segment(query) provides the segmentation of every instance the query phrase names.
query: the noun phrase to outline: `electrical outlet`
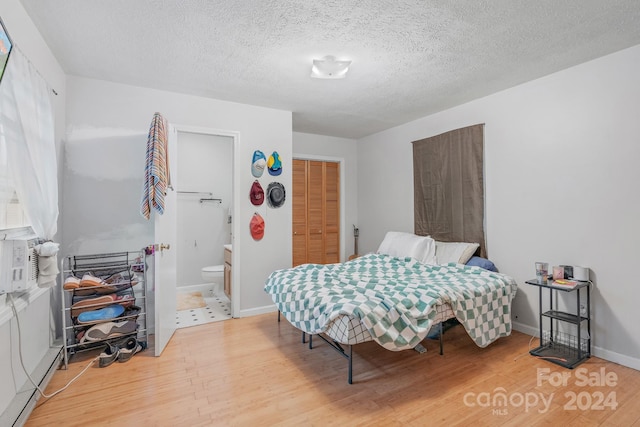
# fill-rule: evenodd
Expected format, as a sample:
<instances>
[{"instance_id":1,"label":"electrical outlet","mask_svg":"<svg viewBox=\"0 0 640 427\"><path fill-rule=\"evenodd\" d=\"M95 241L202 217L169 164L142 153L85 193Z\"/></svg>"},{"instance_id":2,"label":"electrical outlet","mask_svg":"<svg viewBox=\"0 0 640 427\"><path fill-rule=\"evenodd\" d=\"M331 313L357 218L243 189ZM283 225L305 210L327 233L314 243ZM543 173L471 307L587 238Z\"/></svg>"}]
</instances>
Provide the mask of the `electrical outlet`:
<instances>
[{"instance_id":1,"label":"electrical outlet","mask_svg":"<svg viewBox=\"0 0 640 427\"><path fill-rule=\"evenodd\" d=\"M580 314L581 316L585 316L587 315L587 311L586 306L585 304L580 304Z\"/></svg>"}]
</instances>

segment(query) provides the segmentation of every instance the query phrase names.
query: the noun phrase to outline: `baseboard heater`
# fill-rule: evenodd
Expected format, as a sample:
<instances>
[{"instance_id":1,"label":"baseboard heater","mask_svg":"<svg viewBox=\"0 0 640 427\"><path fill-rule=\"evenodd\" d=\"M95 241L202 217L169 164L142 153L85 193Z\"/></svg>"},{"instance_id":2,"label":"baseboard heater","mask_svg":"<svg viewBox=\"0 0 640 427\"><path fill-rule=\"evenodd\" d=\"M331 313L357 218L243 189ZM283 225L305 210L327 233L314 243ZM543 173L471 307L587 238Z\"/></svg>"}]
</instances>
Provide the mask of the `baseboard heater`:
<instances>
[{"instance_id":1,"label":"baseboard heater","mask_svg":"<svg viewBox=\"0 0 640 427\"><path fill-rule=\"evenodd\" d=\"M17 393L5 411L0 416L0 426L5 426L20 427L24 425L35 406L41 395L27 378L25 385ZM44 390L60 364L62 359L62 343L54 344L47 352L31 375L34 380L39 382L39 387Z\"/></svg>"}]
</instances>

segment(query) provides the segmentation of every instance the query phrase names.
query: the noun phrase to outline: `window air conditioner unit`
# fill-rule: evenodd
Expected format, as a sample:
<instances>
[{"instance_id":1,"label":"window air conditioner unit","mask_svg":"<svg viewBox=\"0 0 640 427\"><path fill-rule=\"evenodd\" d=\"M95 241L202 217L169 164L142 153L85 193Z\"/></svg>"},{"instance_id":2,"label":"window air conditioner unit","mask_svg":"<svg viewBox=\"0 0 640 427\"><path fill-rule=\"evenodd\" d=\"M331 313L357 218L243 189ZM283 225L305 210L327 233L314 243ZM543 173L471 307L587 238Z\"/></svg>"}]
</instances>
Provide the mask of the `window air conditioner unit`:
<instances>
[{"instance_id":1,"label":"window air conditioner unit","mask_svg":"<svg viewBox=\"0 0 640 427\"><path fill-rule=\"evenodd\" d=\"M37 285L38 271L38 256L34 247L40 243L38 238L34 236L23 236L7 240L0 240L0 293L23 292L28 290Z\"/></svg>"}]
</instances>

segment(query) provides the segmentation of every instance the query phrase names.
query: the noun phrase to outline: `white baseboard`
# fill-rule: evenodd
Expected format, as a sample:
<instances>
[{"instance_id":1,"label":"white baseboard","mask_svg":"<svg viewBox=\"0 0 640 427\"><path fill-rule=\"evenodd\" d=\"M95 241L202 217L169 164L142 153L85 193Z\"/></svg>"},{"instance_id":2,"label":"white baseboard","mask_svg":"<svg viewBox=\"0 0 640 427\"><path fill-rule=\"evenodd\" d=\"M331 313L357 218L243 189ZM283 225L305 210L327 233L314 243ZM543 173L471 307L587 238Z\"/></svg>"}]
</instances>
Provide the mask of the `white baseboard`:
<instances>
[{"instance_id":1,"label":"white baseboard","mask_svg":"<svg viewBox=\"0 0 640 427\"><path fill-rule=\"evenodd\" d=\"M222 292L223 284L215 283L202 283L204 284L199 284L184 286L180 286L176 288L177 293L200 292L208 293L209 292L217 293Z\"/></svg>"},{"instance_id":2,"label":"white baseboard","mask_svg":"<svg viewBox=\"0 0 640 427\"><path fill-rule=\"evenodd\" d=\"M28 380L23 387L16 394L6 410L0 416L0 425L19 427L25 424L29 416L35 407L37 402L41 397L40 393L36 391L34 387ZM61 344L54 344L47 352L38 365L31 374L32 378L36 381L41 389L45 389L61 362L63 349Z\"/></svg>"},{"instance_id":3,"label":"white baseboard","mask_svg":"<svg viewBox=\"0 0 640 427\"><path fill-rule=\"evenodd\" d=\"M593 356L631 368L640 371L640 359L631 357L598 347L593 347L592 352Z\"/></svg>"},{"instance_id":4,"label":"white baseboard","mask_svg":"<svg viewBox=\"0 0 640 427\"><path fill-rule=\"evenodd\" d=\"M275 305L269 305L267 306L258 307L250 309L242 310L234 317L242 318L240 317L247 317L264 314L269 313L274 313L278 311Z\"/></svg>"},{"instance_id":5,"label":"white baseboard","mask_svg":"<svg viewBox=\"0 0 640 427\"><path fill-rule=\"evenodd\" d=\"M539 337L539 328L536 327L532 327L518 322L512 321L512 329L525 334L531 336Z\"/></svg>"},{"instance_id":6,"label":"white baseboard","mask_svg":"<svg viewBox=\"0 0 640 427\"><path fill-rule=\"evenodd\" d=\"M592 355L599 358L631 368L636 370L640 370L640 359L632 357L601 348L602 347L592 346ZM512 322L513 331L515 330L531 336L539 337L539 328L516 322Z\"/></svg>"}]
</instances>

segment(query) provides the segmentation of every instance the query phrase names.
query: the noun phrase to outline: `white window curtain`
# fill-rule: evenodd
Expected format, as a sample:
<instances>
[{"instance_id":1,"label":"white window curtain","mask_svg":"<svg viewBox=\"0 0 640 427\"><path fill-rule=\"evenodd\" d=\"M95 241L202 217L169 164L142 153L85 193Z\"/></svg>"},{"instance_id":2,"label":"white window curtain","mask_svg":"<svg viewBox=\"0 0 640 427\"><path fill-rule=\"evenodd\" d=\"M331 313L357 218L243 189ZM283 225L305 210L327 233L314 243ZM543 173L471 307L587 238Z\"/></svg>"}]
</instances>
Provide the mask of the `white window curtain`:
<instances>
[{"instance_id":1,"label":"white window curtain","mask_svg":"<svg viewBox=\"0 0 640 427\"><path fill-rule=\"evenodd\" d=\"M15 45L0 86L0 163L5 163L19 200L23 207L29 223L33 228L37 235L46 239L52 239L57 230L58 200L57 165L55 147L54 122L50 88L35 68Z\"/></svg>"},{"instance_id":2,"label":"white window curtain","mask_svg":"<svg viewBox=\"0 0 640 427\"><path fill-rule=\"evenodd\" d=\"M0 228L5 228L3 226L12 227L11 222L8 218L9 207L13 200L15 192L15 186L9 172L9 164L6 151L6 145L2 141L1 121L0 123Z\"/></svg>"}]
</instances>

